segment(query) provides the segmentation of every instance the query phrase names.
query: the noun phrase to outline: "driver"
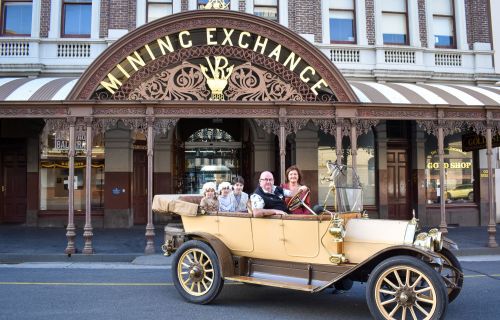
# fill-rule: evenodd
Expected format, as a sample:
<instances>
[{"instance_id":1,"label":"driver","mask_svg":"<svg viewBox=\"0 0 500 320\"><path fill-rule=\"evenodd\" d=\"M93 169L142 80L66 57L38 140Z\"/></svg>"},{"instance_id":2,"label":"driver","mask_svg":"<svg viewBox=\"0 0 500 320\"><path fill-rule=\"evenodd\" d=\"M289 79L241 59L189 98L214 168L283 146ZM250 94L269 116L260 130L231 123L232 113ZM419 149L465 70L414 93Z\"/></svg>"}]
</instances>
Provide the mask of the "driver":
<instances>
[{"instance_id":1,"label":"driver","mask_svg":"<svg viewBox=\"0 0 500 320\"><path fill-rule=\"evenodd\" d=\"M305 186L301 186L292 193L292 191L280 187L274 186L274 178L272 173L268 171L265 171L261 173L259 180L259 185L250 198L252 208L254 217L260 217L274 215L282 215L288 213L288 209L284 201L284 197L291 197L298 192L305 192L308 188Z\"/></svg>"}]
</instances>

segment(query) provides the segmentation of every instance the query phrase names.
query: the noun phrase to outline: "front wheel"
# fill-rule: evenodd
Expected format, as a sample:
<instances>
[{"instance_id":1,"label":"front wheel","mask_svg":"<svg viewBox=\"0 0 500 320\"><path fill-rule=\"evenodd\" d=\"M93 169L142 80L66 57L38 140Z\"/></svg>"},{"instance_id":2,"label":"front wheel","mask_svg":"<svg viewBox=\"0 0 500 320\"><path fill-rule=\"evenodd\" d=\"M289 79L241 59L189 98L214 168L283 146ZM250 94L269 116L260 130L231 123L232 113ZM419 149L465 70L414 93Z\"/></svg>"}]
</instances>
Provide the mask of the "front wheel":
<instances>
[{"instance_id":1,"label":"front wheel","mask_svg":"<svg viewBox=\"0 0 500 320\"><path fill-rule=\"evenodd\" d=\"M190 240L182 245L175 253L172 263L172 276L174 284L178 292L189 302L200 304L205 304L209 303L217 297L221 290L223 285L223 281L217 256L211 247L207 244L201 241L195 240Z\"/></svg>"},{"instance_id":2,"label":"front wheel","mask_svg":"<svg viewBox=\"0 0 500 320\"><path fill-rule=\"evenodd\" d=\"M431 319L436 320L444 317L448 303L448 299L445 285L440 275L431 267L422 261L414 257L408 256L395 256L381 262L371 273L368 280L366 292L368 306L372 314L375 319Z\"/></svg>"}]
</instances>

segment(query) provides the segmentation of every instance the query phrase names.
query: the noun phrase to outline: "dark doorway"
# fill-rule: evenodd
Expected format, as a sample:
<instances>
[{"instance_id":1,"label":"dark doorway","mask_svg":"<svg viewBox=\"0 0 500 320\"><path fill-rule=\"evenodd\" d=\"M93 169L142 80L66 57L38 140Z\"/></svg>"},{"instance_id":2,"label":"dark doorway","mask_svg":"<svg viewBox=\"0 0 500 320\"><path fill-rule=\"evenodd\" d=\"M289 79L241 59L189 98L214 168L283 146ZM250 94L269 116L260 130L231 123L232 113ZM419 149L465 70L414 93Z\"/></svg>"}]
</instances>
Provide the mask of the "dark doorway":
<instances>
[{"instance_id":1,"label":"dark doorway","mask_svg":"<svg viewBox=\"0 0 500 320\"><path fill-rule=\"evenodd\" d=\"M133 208L134 224L147 224L147 153L144 145L138 145L137 142L134 146L133 157L133 174L132 178L133 188Z\"/></svg>"},{"instance_id":2,"label":"dark doorway","mask_svg":"<svg viewBox=\"0 0 500 320\"><path fill-rule=\"evenodd\" d=\"M0 222L7 223L26 223L27 196L27 176L26 141L23 139L0 139Z\"/></svg>"}]
</instances>

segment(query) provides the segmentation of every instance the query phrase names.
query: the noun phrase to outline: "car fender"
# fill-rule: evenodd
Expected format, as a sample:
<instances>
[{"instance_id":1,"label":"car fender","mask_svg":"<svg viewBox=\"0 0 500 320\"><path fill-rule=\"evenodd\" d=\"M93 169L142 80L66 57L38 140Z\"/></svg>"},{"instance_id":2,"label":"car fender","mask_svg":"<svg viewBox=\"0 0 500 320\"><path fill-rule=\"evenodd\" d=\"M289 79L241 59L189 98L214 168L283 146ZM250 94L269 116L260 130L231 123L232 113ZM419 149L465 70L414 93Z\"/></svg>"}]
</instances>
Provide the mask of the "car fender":
<instances>
[{"instance_id":1,"label":"car fender","mask_svg":"<svg viewBox=\"0 0 500 320\"><path fill-rule=\"evenodd\" d=\"M218 258L221 270L222 277L229 277L234 275L234 271L232 255L230 251L224 243L219 239L213 235L208 233L202 232L193 232L184 234L190 239L195 239L203 241L207 243L215 252Z\"/></svg>"},{"instance_id":2,"label":"car fender","mask_svg":"<svg viewBox=\"0 0 500 320\"><path fill-rule=\"evenodd\" d=\"M446 237L443 237L443 247L444 247L449 250L458 250L458 246L455 242L450 239Z\"/></svg>"},{"instance_id":3,"label":"car fender","mask_svg":"<svg viewBox=\"0 0 500 320\"><path fill-rule=\"evenodd\" d=\"M322 286L314 289L314 292L318 292L327 288L336 282L346 278L353 278L357 281L365 282L373 269L381 262L386 259L394 256L407 255L423 258L426 263L433 264L437 264L441 265L442 261L439 254L413 246L405 245L399 245L386 248L378 252L352 268L341 274Z\"/></svg>"}]
</instances>

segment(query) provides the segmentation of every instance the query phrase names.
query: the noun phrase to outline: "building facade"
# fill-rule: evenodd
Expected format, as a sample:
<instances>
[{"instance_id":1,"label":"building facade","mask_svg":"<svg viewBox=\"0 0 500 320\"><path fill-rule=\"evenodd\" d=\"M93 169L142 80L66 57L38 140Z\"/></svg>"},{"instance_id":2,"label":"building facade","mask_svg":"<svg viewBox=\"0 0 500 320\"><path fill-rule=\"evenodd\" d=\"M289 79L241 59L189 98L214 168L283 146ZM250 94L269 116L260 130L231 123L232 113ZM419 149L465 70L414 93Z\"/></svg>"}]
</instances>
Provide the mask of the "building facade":
<instances>
[{"instance_id":1,"label":"building facade","mask_svg":"<svg viewBox=\"0 0 500 320\"><path fill-rule=\"evenodd\" d=\"M439 225L443 230L449 225L488 225L492 231L499 218L495 207L494 172L498 166L497 129L500 125L500 82L498 51L500 28L492 17L499 4L485 0L394 0L293 1L271 0L238 1L146 0L37 0L29 1L2 1L0 50L0 79L1 223L24 223L31 226L68 226L69 253L75 228L84 227L87 238L91 238L93 227L126 227L145 223L149 253L155 224L166 223L165 217L153 216L150 203L154 194L172 193L187 194L198 193L204 181L230 181L236 174L245 177L247 192L254 190L260 171L271 170L284 183L284 168L296 163L303 172L305 184L311 187L313 202L322 202L328 188L321 183L327 159L357 167L364 190L364 206L372 217L407 220L414 212L424 225Z\"/></svg>"}]
</instances>

